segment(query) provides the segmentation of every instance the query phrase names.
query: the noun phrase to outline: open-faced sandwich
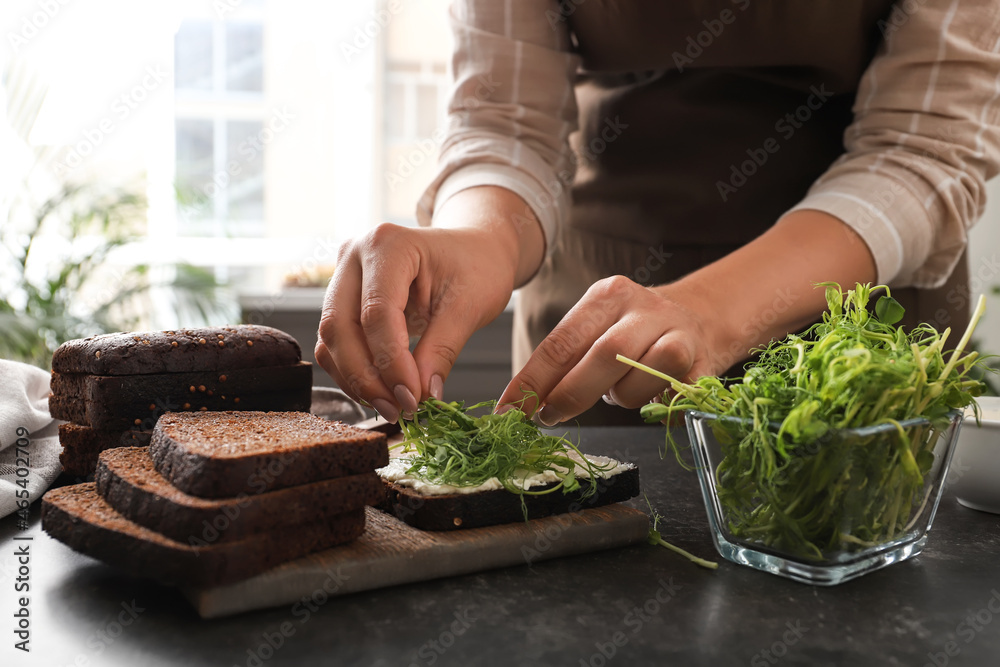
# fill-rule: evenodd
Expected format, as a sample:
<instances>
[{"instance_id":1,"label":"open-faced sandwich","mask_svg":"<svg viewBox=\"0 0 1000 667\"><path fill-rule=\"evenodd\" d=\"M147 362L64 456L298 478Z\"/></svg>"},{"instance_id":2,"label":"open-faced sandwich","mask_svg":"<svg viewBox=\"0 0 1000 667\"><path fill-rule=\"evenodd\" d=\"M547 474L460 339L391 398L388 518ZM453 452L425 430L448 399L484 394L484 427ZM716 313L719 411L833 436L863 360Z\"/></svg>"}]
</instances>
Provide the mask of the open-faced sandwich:
<instances>
[{"instance_id":1,"label":"open-faced sandwich","mask_svg":"<svg viewBox=\"0 0 1000 667\"><path fill-rule=\"evenodd\" d=\"M570 512L626 500L639 494L639 472L635 465L600 456L585 455L567 438L543 433L521 410L514 408L498 415L493 413L494 402L485 402L466 408L461 404L431 399L423 403L413 419L401 422L404 440L393 448L389 465L378 470L387 488L386 510L412 526L429 531L480 527Z\"/></svg>"}]
</instances>

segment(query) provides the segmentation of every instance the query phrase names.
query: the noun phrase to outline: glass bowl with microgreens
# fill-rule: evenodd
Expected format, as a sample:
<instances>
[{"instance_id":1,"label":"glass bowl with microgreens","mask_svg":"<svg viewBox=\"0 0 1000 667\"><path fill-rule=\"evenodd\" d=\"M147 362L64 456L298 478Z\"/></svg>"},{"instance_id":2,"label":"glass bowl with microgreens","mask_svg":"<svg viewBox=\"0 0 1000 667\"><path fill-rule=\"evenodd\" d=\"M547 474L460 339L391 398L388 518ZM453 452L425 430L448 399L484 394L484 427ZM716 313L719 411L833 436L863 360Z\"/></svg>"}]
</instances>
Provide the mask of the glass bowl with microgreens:
<instances>
[{"instance_id":1,"label":"glass bowl with microgreens","mask_svg":"<svg viewBox=\"0 0 1000 667\"><path fill-rule=\"evenodd\" d=\"M896 326L905 312L885 286L858 285L844 293L836 283L824 283L828 308L821 321L800 334L769 343L746 367L744 377L729 382L707 376L689 384L620 356L619 360L665 379L671 387L659 400L641 408L647 422L665 421L683 412L715 545L726 560L812 584L833 585L920 554L927 541L962 420L962 412L985 387L969 373L982 362L977 353L964 351L986 305L981 297L968 328L953 349L947 348L950 331L939 332L926 324L909 330ZM664 455L671 449L680 463L689 468L676 432L668 428ZM885 292L868 312L874 290Z\"/></svg>"}]
</instances>

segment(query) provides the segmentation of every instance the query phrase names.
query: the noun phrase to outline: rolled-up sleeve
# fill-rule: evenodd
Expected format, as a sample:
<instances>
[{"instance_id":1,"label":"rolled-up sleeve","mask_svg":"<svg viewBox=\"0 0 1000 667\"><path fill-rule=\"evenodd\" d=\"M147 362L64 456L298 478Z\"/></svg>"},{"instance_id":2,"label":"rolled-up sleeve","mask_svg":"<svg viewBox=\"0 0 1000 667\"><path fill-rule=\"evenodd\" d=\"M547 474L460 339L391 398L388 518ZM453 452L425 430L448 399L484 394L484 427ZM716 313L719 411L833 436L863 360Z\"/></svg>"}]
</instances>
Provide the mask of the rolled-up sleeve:
<instances>
[{"instance_id":1,"label":"rolled-up sleeve","mask_svg":"<svg viewBox=\"0 0 1000 667\"><path fill-rule=\"evenodd\" d=\"M449 105L449 123L440 151L438 171L417 204L417 220L422 225L431 224L435 211L450 197L464 189L484 185L497 185L511 190L525 200L542 226L548 249L552 249L568 212L574 165L567 138L577 128L577 109L573 87L579 57L571 53L568 29L557 2L546 0L456 0L451 7L451 20L455 43L452 65L454 84Z\"/></svg>"},{"instance_id":2,"label":"rolled-up sleeve","mask_svg":"<svg viewBox=\"0 0 1000 667\"><path fill-rule=\"evenodd\" d=\"M898 3L882 26L885 39L861 81L854 107L854 120L845 133L845 152L814 185L803 200L792 209L821 210L841 219L861 236L875 257L879 282L900 286L937 287L947 279L966 245L968 228L981 216L985 205L985 182L997 173L1000 156L1000 5L996 0L914 0Z\"/></svg>"}]
</instances>

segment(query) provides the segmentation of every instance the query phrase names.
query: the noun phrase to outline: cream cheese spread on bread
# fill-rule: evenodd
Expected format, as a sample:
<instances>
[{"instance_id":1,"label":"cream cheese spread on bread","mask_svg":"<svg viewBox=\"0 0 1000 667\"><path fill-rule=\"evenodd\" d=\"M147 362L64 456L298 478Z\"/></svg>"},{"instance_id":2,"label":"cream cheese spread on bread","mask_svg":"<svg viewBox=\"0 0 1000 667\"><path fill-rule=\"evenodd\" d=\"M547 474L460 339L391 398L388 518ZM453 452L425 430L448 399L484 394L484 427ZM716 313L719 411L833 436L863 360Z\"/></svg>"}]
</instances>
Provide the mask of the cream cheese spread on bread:
<instances>
[{"instance_id":1,"label":"cream cheese spread on bread","mask_svg":"<svg viewBox=\"0 0 1000 667\"><path fill-rule=\"evenodd\" d=\"M481 484L473 486L454 486L446 484L435 484L422 480L407 472L413 453L404 453L390 459L388 466L375 470L385 480L410 489L419 494L430 496L457 494L471 494L504 488L499 479L494 477ZM553 469L517 476L513 482L524 489L558 482L561 478L556 472L566 472L566 468L554 464ZM624 463L604 456L586 455L588 462L605 469L595 471L596 476L606 479L634 467L633 463ZM585 479L589 476L585 468L578 466L575 471L578 478ZM576 452L567 451L568 457L582 463L580 457Z\"/></svg>"}]
</instances>

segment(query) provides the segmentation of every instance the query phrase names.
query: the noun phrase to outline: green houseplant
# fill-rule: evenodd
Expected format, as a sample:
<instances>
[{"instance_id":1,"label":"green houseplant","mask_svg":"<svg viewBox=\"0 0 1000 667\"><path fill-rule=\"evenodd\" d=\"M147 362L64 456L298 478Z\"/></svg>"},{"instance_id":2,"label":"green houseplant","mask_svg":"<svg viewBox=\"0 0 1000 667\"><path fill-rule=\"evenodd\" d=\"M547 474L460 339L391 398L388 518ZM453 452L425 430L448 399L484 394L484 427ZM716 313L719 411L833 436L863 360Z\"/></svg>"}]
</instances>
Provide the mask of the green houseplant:
<instances>
[{"instance_id":1,"label":"green houseplant","mask_svg":"<svg viewBox=\"0 0 1000 667\"><path fill-rule=\"evenodd\" d=\"M211 271L185 264L171 265L163 278L145 264L113 268L108 265L108 255L137 238L130 230L142 215L144 204L140 197L121 191L102 192L92 186L66 186L40 205L23 213L28 222L7 220L0 230L0 264L4 277L0 287L0 356L47 368L54 348L66 340L112 331L133 329L147 322L152 293L161 288L170 294L181 322L199 324L226 316L224 294Z\"/></svg>"},{"instance_id":2,"label":"green houseplant","mask_svg":"<svg viewBox=\"0 0 1000 667\"><path fill-rule=\"evenodd\" d=\"M21 165L0 182L0 358L16 359L48 369L53 349L66 340L111 331L132 329L151 323L153 295L175 313L182 325L193 325L233 319L234 309L211 271L186 264L145 265L110 261L114 252L121 253L145 232L145 200L131 188L110 188L87 182L71 183L54 176L48 166L52 164L53 147L32 145L28 139L47 89L16 59L2 73L0 84L0 130L8 152L22 159L10 159L8 166Z\"/></svg>"}]
</instances>

